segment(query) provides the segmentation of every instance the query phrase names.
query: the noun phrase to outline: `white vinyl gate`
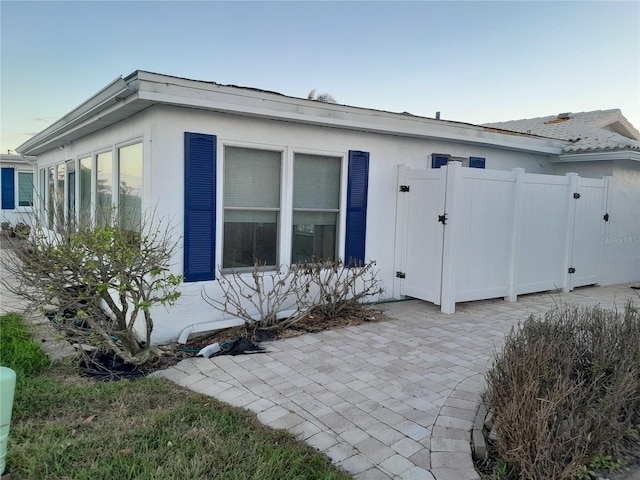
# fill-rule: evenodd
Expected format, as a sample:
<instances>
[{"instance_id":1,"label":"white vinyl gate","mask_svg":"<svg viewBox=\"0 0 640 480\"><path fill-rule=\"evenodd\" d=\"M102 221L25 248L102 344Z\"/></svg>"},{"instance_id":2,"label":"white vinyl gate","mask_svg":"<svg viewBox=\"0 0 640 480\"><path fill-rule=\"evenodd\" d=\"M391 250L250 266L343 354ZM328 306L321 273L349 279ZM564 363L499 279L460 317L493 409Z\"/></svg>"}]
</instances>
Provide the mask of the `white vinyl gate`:
<instances>
[{"instance_id":1,"label":"white vinyl gate","mask_svg":"<svg viewBox=\"0 0 640 480\"><path fill-rule=\"evenodd\" d=\"M600 279L606 204L606 180L579 178L576 173L563 176L530 174L521 169L498 171L462 167L459 162L451 162L442 168L418 170L400 166L398 182L398 211L401 253L396 257L399 294L425 300L440 305L443 312L454 313L456 302L502 297L515 301L516 295L559 288L565 291L584 285L599 283Z\"/></svg>"}]
</instances>

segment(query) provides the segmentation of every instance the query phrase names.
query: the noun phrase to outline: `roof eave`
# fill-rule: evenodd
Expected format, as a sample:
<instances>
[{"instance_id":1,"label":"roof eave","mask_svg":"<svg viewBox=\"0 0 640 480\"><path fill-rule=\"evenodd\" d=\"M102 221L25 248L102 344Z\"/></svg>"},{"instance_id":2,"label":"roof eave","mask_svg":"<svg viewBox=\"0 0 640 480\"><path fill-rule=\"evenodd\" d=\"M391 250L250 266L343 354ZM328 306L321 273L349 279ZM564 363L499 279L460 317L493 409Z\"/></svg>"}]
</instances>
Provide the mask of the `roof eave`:
<instances>
[{"instance_id":1,"label":"roof eave","mask_svg":"<svg viewBox=\"0 0 640 480\"><path fill-rule=\"evenodd\" d=\"M622 150L596 151L585 152L565 153L558 156L557 159L551 159L551 162L565 163L574 162L608 161L619 160L627 160L640 161L640 151L627 149Z\"/></svg>"},{"instance_id":2,"label":"roof eave","mask_svg":"<svg viewBox=\"0 0 640 480\"><path fill-rule=\"evenodd\" d=\"M74 110L20 146L16 151L25 155L36 155L65 145L81 137L122 120L154 104L161 104L313 125L419 138L439 139L453 142L485 146L509 150L551 155L560 155L567 142L548 138L497 130L493 128L463 123L342 105L325 103L258 90L174 77L143 71L135 71L124 79L119 77Z\"/></svg>"},{"instance_id":3,"label":"roof eave","mask_svg":"<svg viewBox=\"0 0 640 480\"><path fill-rule=\"evenodd\" d=\"M122 77L118 77L101 90L79 106L33 137L25 142L17 148L16 152L25 155L35 155L68 143L67 133L87 120L93 118L132 95L137 89L137 84L133 82L127 82Z\"/></svg>"},{"instance_id":4,"label":"roof eave","mask_svg":"<svg viewBox=\"0 0 640 480\"><path fill-rule=\"evenodd\" d=\"M640 133L622 113L620 109L615 109L615 113L611 117L603 119L595 124L595 128L604 128L618 124L619 128L614 128L614 131L626 137L631 138L636 140L640 139ZM622 132L619 131L620 128Z\"/></svg>"},{"instance_id":5,"label":"roof eave","mask_svg":"<svg viewBox=\"0 0 640 480\"><path fill-rule=\"evenodd\" d=\"M494 129L460 122L456 122L343 105L325 103L261 91L227 86L172 77L172 82L167 82L164 76L139 71L138 79L140 83L138 97L149 102L254 117L264 118L313 125L419 138L431 138L522 151L558 155L567 142L511 132L501 132Z\"/></svg>"}]
</instances>

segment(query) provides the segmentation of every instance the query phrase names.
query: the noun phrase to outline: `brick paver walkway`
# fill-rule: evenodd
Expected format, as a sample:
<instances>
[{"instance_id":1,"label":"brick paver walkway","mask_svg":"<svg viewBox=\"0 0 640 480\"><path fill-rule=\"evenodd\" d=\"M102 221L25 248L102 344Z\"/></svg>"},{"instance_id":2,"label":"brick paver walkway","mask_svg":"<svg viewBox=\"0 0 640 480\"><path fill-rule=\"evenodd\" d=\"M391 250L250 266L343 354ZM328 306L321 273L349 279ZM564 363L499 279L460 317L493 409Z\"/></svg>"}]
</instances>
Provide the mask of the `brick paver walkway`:
<instances>
[{"instance_id":1,"label":"brick paver walkway","mask_svg":"<svg viewBox=\"0 0 640 480\"><path fill-rule=\"evenodd\" d=\"M327 455L357 479L389 479L470 480L479 478L473 468L469 447L470 431L484 385L483 374L491 364L494 353L511 327L534 313L544 313L558 301L622 308L628 298L640 299L630 285L578 289L568 294L538 294L523 296L514 304L499 299L458 304L456 314L443 315L435 305L416 300L385 304L385 314L392 320L312 334L266 343L268 353L232 357L224 356L186 360L163 372L163 376L183 386L257 413L260 421L272 427L286 429Z\"/></svg>"}]
</instances>

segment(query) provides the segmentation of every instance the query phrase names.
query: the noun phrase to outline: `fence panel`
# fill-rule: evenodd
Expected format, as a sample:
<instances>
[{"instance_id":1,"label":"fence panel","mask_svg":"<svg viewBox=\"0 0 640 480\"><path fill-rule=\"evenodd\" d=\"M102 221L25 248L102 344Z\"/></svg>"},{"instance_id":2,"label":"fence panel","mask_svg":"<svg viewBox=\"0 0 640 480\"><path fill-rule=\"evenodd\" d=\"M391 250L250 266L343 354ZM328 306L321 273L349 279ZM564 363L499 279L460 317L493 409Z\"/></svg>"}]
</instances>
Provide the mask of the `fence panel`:
<instances>
[{"instance_id":1,"label":"fence panel","mask_svg":"<svg viewBox=\"0 0 640 480\"><path fill-rule=\"evenodd\" d=\"M441 281L443 242L443 225L438 220L438 216L444 212L445 178L446 171L441 168L431 170L409 170L405 182L410 190L405 193L398 193L398 195L409 195L407 220L404 226L405 244L403 264L401 268L406 278L404 294L440 305L441 297Z\"/></svg>"},{"instance_id":2,"label":"fence panel","mask_svg":"<svg viewBox=\"0 0 640 480\"><path fill-rule=\"evenodd\" d=\"M502 297L515 301L517 295L560 288L566 290L600 281L606 190L604 180L582 179L573 173L559 176L526 173L521 169L502 171L465 168L458 162L449 162L445 168L418 170L406 169L401 180L406 183L403 195L402 250L399 262L404 270L402 294L439 304L443 313L454 313L456 302ZM442 224L437 222L441 211L445 213Z\"/></svg>"},{"instance_id":3,"label":"fence panel","mask_svg":"<svg viewBox=\"0 0 640 480\"><path fill-rule=\"evenodd\" d=\"M579 196L575 201L575 212L574 231L570 265L575 271L570 278L570 285L571 289L581 286L600 283L601 263L603 251L605 200L605 181L601 179L588 179L579 177L577 192Z\"/></svg>"},{"instance_id":4,"label":"fence panel","mask_svg":"<svg viewBox=\"0 0 640 480\"><path fill-rule=\"evenodd\" d=\"M453 260L455 264L455 293L453 297L457 302L505 296L509 293L510 279L510 258L515 186L515 176L514 172L466 168L447 165L448 175L454 175L456 197L454 207L447 203L447 210L450 214L450 227L455 232L453 237Z\"/></svg>"},{"instance_id":5,"label":"fence panel","mask_svg":"<svg viewBox=\"0 0 640 480\"><path fill-rule=\"evenodd\" d=\"M516 239L515 271L516 293L523 294L559 288L563 287L565 274L564 268L568 220L568 204L570 196L570 178L566 176L558 176L535 174L524 174L518 212L519 218Z\"/></svg>"}]
</instances>

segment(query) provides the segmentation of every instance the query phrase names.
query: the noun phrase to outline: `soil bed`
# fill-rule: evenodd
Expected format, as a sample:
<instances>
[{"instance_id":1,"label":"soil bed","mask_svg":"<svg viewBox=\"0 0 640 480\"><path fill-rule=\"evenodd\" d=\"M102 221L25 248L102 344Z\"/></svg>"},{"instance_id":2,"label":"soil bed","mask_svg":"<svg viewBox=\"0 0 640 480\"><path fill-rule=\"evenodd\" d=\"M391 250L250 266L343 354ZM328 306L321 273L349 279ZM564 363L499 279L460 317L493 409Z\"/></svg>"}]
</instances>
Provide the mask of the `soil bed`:
<instances>
[{"instance_id":1,"label":"soil bed","mask_svg":"<svg viewBox=\"0 0 640 480\"><path fill-rule=\"evenodd\" d=\"M96 380L107 381L139 378L155 371L167 368L184 359L194 357L202 348L215 343L225 346L221 352L215 355L234 355L258 353L267 350L263 342L295 337L305 334L388 320L379 307L373 306L358 306L344 310L338 317L330 318L320 314L310 314L289 327L264 330L248 331L244 325L225 329L194 337L183 345L172 344L160 347L164 353L152 361L140 366L127 363L112 352L103 352L95 348L85 351L79 362L80 367L86 376ZM78 330L79 338L74 338L73 328L64 330L68 340L78 346L82 341L80 337L83 333L83 325L74 325ZM54 326L61 330L61 325L54 313L48 316Z\"/></svg>"},{"instance_id":2,"label":"soil bed","mask_svg":"<svg viewBox=\"0 0 640 480\"><path fill-rule=\"evenodd\" d=\"M261 342L294 337L309 333L315 333L327 330L359 325L366 323L385 321L389 319L383 313L381 308L374 306L361 306L344 310L339 317L329 318L320 314L311 314L287 328L278 328L270 330L258 330L254 333L246 330L244 326L235 327L192 338L184 345L185 349L198 350L213 343L222 344L242 337L246 337L257 343Z\"/></svg>"}]
</instances>

